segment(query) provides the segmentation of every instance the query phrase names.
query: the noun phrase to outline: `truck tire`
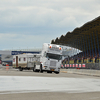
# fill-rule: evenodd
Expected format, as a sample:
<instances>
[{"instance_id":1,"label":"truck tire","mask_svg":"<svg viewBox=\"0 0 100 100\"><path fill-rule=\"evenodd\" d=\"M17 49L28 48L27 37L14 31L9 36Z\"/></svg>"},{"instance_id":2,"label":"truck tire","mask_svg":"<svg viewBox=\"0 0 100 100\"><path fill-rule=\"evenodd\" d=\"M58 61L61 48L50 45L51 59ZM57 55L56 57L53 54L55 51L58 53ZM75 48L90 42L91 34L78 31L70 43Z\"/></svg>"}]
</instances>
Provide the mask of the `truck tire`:
<instances>
[{"instance_id":1,"label":"truck tire","mask_svg":"<svg viewBox=\"0 0 100 100\"><path fill-rule=\"evenodd\" d=\"M55 74L59 74L59 72L54 72Z\"/></svg>"},{"instance_id":2,"label":"truck tire","mask_svg":"<svg viewBox=\"0 0 100 100\"><path fill-rule=\"evenodd\" d=\"M19 67L19 71L23 71L23 68Z\"/></svg>"},{"instance_id":3,"label":"truck tire","mask_svg":"<svg viewBox=\"0 0 100 100\"><path fill-rule=\"evenodd\" d=\"M40 66L40 72L43 73L42 67L42 63Z\"/></svg>"},{"instance_id":4,"label":"truck tire","mask_svg":"<svg viewBox=\"0 0 100 100\"><path fill-rule=\"evenodd\" d=\"M47 73L52 73L52 71L47 71Z\"/></svg>"}]
</instances>

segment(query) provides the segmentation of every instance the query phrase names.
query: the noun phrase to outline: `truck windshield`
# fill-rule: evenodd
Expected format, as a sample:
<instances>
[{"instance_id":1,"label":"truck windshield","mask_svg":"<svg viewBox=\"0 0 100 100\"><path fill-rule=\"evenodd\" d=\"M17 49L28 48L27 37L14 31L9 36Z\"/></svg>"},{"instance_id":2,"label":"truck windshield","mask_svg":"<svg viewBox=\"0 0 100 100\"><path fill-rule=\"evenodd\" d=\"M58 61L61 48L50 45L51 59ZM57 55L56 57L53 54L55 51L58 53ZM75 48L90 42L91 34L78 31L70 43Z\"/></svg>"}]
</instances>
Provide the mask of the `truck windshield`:
<instances>
[{"instance_id":1,"label":"truck windshield","mask_svg":"<svg viewBox=\"0 0 100 100\"><path fill-rule=\"evenodd\" d=\"M60 55L48 53L47 52L46 57L49 58L59 60L63 59L62 58L62 56Z\"/></svg>"}]
</instances>

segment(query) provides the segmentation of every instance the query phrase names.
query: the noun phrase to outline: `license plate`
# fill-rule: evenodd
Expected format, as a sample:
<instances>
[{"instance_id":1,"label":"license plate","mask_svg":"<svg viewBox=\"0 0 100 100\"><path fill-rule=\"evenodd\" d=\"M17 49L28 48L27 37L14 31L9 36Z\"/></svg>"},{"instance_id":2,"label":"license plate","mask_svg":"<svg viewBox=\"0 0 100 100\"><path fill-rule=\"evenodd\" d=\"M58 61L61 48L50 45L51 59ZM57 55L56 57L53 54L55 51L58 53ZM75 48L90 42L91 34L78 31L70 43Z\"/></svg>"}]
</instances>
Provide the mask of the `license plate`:
<instances>
[{"instance_id":1,"label":"license plate","mask_svg":"<svg viewBox=\"0 0 100 100\"><path fill-rule=\"evenodd\" d=\"M54 69L51 69L51 71L54 71Z\"/></svg>"}]
</instances>

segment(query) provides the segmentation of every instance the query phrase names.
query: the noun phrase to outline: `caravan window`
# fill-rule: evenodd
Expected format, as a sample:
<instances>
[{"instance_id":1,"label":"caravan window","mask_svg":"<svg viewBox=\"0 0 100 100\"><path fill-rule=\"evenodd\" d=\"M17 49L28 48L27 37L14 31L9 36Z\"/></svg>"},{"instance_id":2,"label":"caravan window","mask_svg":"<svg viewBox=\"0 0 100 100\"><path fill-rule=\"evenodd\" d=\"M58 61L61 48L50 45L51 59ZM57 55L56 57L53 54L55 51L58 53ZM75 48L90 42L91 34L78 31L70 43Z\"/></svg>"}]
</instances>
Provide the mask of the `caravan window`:
<instances>
[{"instance_id":1,"label":"caravan window","mask_svg":"<svg viewBox=\"0 0 100 100\"><path fill-rule=\"evenodd\" d=\"M15 58L14 57L13 62L15 62Z\"/></svg>"}]
</instances>

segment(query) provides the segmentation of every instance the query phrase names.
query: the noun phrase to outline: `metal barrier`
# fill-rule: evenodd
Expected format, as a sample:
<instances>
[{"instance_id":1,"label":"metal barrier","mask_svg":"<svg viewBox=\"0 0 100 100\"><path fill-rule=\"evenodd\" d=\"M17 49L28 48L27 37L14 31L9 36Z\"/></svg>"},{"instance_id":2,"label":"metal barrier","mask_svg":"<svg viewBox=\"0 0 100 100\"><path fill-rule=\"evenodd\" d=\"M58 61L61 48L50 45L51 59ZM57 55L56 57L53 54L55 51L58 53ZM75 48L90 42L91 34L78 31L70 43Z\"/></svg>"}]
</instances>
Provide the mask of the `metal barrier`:
<instances>
[{"instance_id":1,"label":"metal barrier","mask_svg":"<svg viewBox=\"0 0 100 100\"><path fill-rule=\"evenodd\" d=\"M100 63L89 63L87 64L86 65L88 69L93 69L100 70Z\"/></svg>"}]
</instances>

